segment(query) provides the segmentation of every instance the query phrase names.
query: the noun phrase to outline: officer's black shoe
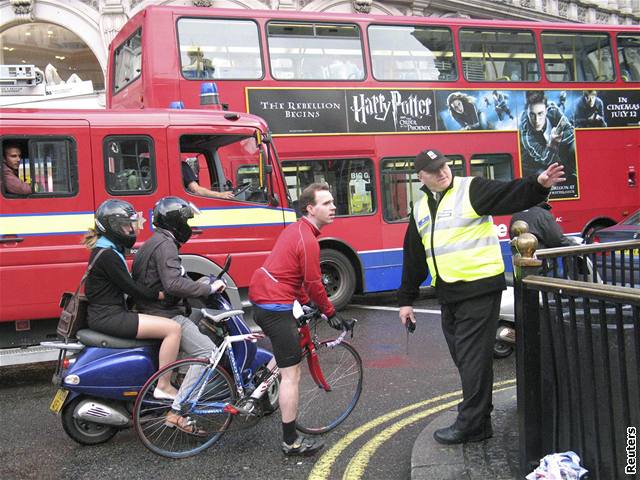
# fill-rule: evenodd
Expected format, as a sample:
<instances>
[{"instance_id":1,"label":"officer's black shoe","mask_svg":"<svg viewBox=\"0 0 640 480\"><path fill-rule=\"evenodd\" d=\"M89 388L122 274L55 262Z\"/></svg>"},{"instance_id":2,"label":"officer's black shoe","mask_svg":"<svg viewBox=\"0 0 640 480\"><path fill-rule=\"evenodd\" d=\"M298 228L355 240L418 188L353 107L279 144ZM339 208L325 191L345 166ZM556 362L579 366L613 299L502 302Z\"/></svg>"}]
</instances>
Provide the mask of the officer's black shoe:
<instances>
[{"instance_id":1,"label":"officer's black shoe","mask_svg":"<svg viewBox=\"0 0 640 480\"><path fill-rule=\"evenodd\" d=\"M317 438L309 437L299 435L292 444L287 444L286 442L282 442L282 449L285 456L309 456L314 454L324 447L323 441Z\"/></svg>"},{"instance_id":2,"label":"officer's black shoe","mask_svg":"<svg viewBox=\"0 0 640 480\"><path fill-rule=\"evenodd\" d=\"M487 422L484 427L478 430L469 432L462 431L452 426L437 430L434 433L434 437L437 442L449 445L473 442L478 442L493 437L493 430L490 422Z\"/></svg>"}]
</instances>

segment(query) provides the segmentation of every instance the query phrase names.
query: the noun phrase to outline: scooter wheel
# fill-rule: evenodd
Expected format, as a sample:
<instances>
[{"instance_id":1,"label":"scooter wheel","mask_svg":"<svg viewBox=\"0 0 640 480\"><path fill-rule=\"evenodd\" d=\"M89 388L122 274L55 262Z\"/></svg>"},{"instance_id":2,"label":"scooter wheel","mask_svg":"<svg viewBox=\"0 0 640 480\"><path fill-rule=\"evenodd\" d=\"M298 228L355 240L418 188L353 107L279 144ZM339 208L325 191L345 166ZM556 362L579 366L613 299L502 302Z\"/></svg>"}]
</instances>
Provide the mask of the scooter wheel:
<instances>
[{"instance_id":1,"label":"scooter wheel","mask_svg":"<svg viewBox=\"0 0 640 480\"><path fill-rule=\"evenodd\" d=\"M512 354L514 350L513 346L501 341L495 341L494 345L493 354L493 358L499 359L506 358Z\"/></svg>"},{"instance_id":2,"label":"scooter wheel","mask_svg":"<svg viewBox=\"0 0 640 480\"><path fill-rule=\"evenodd\" d=\"M82 419L74 417L74 413L81 401L85 398L81 396L74 399L65 406L61 413L61 419L63 428L69 437L80 444L85 445L97 445L108 441L117 433L118 429L108 425L99 424Z\"/></svg>"}]
</instances>

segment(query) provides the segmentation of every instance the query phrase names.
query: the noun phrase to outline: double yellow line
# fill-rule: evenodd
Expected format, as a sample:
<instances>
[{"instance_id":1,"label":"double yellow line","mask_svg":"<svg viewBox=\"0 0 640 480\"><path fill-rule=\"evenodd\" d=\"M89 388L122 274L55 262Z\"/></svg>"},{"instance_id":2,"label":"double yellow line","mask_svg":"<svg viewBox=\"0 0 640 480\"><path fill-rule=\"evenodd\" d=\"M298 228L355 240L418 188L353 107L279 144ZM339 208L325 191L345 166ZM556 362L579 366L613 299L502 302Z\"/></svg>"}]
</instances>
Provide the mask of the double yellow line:
<instances>
[{"instance_id":1,"label":"double yellow line","mask_svg":"<svg viewBox=\"0 0 640 480\"><path fill-rule=\"evenodd\" d=\"M426 417L448 409L459 403L462 391L458 390L409 405L376 418L350 432L318 459L309 475L308 480L326 480L330 478L331 469L338 458L352 443L369 431L387 422L414 410L433 405L432 407L409 416L392 424L373 437L359 450L349 463L343 475L343 480L357 480L363 477L368 464L378 448L400 430ZM515 386L515 379L508 380L494 383L494 392L504 391Z\"/></svg>"}]
</instances>

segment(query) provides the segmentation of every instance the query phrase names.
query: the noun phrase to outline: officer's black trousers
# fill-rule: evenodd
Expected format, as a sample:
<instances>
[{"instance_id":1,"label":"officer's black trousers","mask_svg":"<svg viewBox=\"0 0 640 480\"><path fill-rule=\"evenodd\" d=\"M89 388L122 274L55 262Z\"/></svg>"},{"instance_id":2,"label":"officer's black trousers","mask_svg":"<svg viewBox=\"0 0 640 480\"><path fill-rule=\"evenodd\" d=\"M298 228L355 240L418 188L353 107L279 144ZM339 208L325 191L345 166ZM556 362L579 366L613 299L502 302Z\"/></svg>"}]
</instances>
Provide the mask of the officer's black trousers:
<instances>
[{"instance_id":1,"label":"officer's black trousers","mask_svg":"<svg viewBox=\"0 0 640 480\"><path fill-rule=\"evenodd\" d=\"M467 432L477 431L484 428L485 422L489 421L492 407L493 363L493 349L498 321L502 291L441 306L443 331L452 357L460 373L463 393L463 400L459 406L455 428Z\"/></svg>"}]
</instances>

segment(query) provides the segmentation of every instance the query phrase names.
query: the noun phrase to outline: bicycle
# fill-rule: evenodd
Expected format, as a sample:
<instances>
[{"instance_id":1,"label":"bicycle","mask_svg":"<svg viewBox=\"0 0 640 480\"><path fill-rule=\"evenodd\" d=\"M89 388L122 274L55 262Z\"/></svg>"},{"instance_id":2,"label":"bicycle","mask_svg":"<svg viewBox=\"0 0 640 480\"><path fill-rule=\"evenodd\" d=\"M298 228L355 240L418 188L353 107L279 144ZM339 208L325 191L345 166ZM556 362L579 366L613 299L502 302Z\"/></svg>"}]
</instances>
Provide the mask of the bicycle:
<instances>
[{"instance_id":1,"label":"bicycle","mask_svg":"<svg viewBox=\"0 0 640 480\"><path fill-rule=\"evenodd\" d=\"M227 322L232 318L238 319L243 312L239 310L213 310L202 308L202 316L222 328L223 341L210 358L188 359L178 360L155 373L140 390L134 407L133 420L136 433L144 445L156 454L170 458L185 458L196 454L212 446L230 426L233 418L242 418L250 424L277 409L277 394L280 374L273 358L265 368L246 379L238 365L232 346L238 342L255 342L265 336L261 333L231 335ZM317 434L328 432L344 421L354 409L362 391L363 371L361 358L355 348L345 341L346 330L333 340L319 340L318 325L323 317L317 309L298 316L301 349L309 367L307 375L303 369L299 391L300 398L296 428L304 433ZM166 422L166 415L172 408L172 400L156 400L153 395L159 376L170 374L172 384L179 390L187 370L192 367L202 369L195 383L178 399L181 415L194 425L194 433L188 433ZM225 362L233 375L228 374Z\"/></svg>"}]
</instances>

